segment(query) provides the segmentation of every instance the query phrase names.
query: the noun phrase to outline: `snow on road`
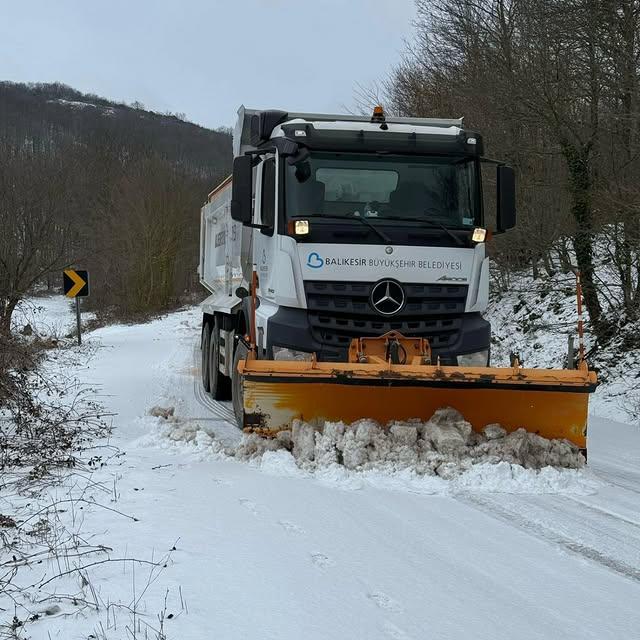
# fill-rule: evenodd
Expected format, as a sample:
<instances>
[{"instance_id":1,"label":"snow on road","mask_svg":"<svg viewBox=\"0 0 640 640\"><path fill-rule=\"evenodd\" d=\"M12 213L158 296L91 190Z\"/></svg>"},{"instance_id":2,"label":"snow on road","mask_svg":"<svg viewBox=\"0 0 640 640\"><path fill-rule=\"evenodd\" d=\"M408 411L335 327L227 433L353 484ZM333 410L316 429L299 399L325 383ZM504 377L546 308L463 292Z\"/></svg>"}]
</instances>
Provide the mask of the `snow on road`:
<instances>
[{"instance_id":1,"label":"snow on road","mask_svg":"<svg viewBox=\"0 0 640 640\"><path fill-rule=\"evenodd\" d=\"M449 491L413 478L303 473L278 452L266 456L262 462L240 462L222 455L211 443L233 444L239 437L228 404L215 403L201 390L198 367L199 313L192 308L144 325L102 327L86 337L93 355L80 374L83 380L100 386L102 401L114 412L115 442L126 454L97 474L96 480L112 482L120 514L96 508L84 515L84 526L112 548L112 557L160 559L167 565L159 573L140 565L108 564L95 568L90 585L104 601L136 602L142 626L121 610L77 615L65 600L61 615L33 623L29 628L31 638L131 638L131 628L159 627L158 614L163 611L165 637L175 640L267 638L442 639L640 638L640 428L597 418L591 420L589 469L562 473L579 475L570 482L541 486L531 479L531 493L507 493L510 482L480 475ZM171 405L191 443L170 439L161 419L148 416L150 407Z\"/></svg>"}]
</instances>

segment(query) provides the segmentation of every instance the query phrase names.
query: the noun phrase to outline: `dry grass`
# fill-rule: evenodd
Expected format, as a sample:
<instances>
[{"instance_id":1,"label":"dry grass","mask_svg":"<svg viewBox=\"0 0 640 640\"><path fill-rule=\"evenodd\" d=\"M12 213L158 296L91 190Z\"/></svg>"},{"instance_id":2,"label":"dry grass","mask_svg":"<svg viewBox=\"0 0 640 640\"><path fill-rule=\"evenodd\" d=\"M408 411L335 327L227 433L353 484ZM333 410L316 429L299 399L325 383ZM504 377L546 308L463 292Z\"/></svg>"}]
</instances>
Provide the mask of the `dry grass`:
<instances>
[{"instance_id":1,"label":"dry grass","mask_svg":"<svg viewBox=\"0 0 640 640\"><path fill-rule=\"evenodd\" d=\"M116 481L107 481L100 470L119 463L122 453L110 443L110 416L96 399L96 390L80 383L69 371L92 355L88 344L79 350L63 339L55 350L46 352L38 342L5 338L0 348L0 640L28 639L30 626L50 616L98 614L100 621L91 638L107 639L111 633L126 630L127 637L163 640L166 608L153 620L140 611L141 600L169 563L172 550L157 560L115 555L110 547L85 530L85 515L96 510L108 510L118 517L136 521L135 517L116 509L118 494ZM132 575L131 598L107 601L94 584L97 572L107 564L123 565Z\"/></svg>"}]
</instances>

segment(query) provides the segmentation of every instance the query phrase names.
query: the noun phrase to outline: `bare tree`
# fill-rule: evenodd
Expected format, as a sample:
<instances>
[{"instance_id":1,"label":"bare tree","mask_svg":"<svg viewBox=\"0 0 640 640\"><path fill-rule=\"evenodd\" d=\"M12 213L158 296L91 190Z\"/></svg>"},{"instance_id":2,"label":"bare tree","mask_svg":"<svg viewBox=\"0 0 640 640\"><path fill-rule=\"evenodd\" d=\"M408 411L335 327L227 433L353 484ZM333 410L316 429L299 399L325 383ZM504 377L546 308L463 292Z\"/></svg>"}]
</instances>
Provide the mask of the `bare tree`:
<instances>
[{"instance_id":1,"label":"bare tree","mask_svg":"<svg viewBox=\"0 0 640 640\"><path fill-rule=\"evenodd\" d=\"M73 207L71 183L73 179L74 163L72 149L58 156L38 155L5 146L2 152L3 162L0 168L0 254L0 333L7 335L10 331L12 314L17 304L42 277L54 270L60 270L70 263L69 247L74 233L69 215Z\"/></svg>"},{"instance_id":2,"label":"bare tree","mask_svg":"<svg viewBox=\"0 0 640 640\"><path fill-rule=\"evenodd\" d=\"M417 0L416 37L386 87L395 111L418 115L466 114L468 124L481 128L487 135L491 151L508 159L520 174L521 229L499 244L500 254L523 255L536 272L539 261L548 271L554 268L550 248L558 246L567 257L563 237L571 236L574 255L582 274L585 300L596 333L605 339L616 314L607 316L603 303L605 290L594 263L594 241L605 227L611 238L624 308L629 315L637 311L637 217L638 131L638 0L460 0Z\"/></svg>"}]
</instances>

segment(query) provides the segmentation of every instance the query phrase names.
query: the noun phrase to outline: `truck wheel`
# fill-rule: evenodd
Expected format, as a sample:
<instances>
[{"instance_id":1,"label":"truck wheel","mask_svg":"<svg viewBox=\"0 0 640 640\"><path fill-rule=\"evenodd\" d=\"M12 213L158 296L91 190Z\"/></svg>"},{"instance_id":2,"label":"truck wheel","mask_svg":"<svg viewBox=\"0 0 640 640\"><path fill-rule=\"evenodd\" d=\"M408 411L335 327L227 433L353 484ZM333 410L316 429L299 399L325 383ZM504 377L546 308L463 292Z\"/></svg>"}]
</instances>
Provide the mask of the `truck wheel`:
<instances>
[{"instance_id":1,"label":"truck wheel","mask_svg":"<svg viewBox=\"0 0 640 640\"><path fill-rule=\"evenodd\" d=\"M238 428L242 429L244 425L244 410L242 386L242 378L238 372L238 363L246 359L248 353L248 349L242 341L238 341L234 354L232 376L232 399L234 412Z\"/></svg>"},{"instance_id":2,"label":"truck wheel","mask_svg":"<svg viewBox=\"0 0 640 640\"><path fill-rule=\"evenodd\" d=\"M219 368L220 346L220 338L219 321L217 316L211 332L209 347L209 379L210 393L214 400L229 400L231 397L231 379L222 373Z\"/></svg>"},{"instance_id":3,"label":"truck wheel","mask_svg":"<svg viewBox=\"0 0 640 640\"><path fill-rule=\"evenodd\" d=\"M210 389L209 353L210 347L210 324L207 322L203 324L201 339L201 374L203 387L207 393Z\"/></svg>"}]
</instances>

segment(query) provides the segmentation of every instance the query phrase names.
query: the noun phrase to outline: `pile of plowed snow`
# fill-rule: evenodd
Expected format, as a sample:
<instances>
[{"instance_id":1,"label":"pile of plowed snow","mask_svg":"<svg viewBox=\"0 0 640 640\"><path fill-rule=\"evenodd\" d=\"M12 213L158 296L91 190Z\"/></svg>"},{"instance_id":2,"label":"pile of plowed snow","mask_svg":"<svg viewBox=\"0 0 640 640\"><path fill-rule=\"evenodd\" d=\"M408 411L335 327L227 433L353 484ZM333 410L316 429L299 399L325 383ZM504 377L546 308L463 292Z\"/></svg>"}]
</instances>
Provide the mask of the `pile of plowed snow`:
<instances>
[{"instance_id":1,"label":"pile of plowed snow","mask_svg":"<svg viewBox=\"0 0 640 640\"><path fill-rule=\"evenodd\" d=\"M575 445L565 440L549 440L521 429L510 433L496 423L485 427L482 433L475 432L459 412L451 408L441 408L426 422L415 420L404 422L393 422L383 426L369 419L363 419L350 424L339 422L327 422L319 429L303 421L295 421L290 431L281 431L276 438L268 439L252 434L244 437L233 452L234 457L245 460L261 457L267 452L282 450L290 451L299 467L307 471L339 464L350 470L362 471L380 469L410 469L420 475L436 475L447 479L454 478L478 464L494 464L505 462L531 469L549 467L577 469L585 464L584 458Z\"/></svg>"},{"instance_id":2,"label":"pile of plowed snow","mask_svg":"<svg viewBox=\"0 0 640 640\"><path fill-rule=\"evenodd\" d=\"M370 472L381 471L385 473L409 472L415 476L435 476L448 480L457 479L473 470L478 471L499 465L534 473L542 469L581 469L585 463L584 457L573 443L566 440L549 440L521 429L509 433L499 424L487 425L481 433L476 432L457 410L450 408L441 408L427 421L413 420L382 425L370 419L364 419L348 424L341 422L327 422L320 428L299 420L293 422L291 431L282 431L273 438L266 438L255 434L243 435L238 441L225 446L213 427L194 421L185 421L174 415L174 408L153 407L148 413L159 419L161 441L194 445L197 449L210 455L258 463L262 467L265 460L275 460L280 467L287 457L287 474L295 470L310 472L341 468L347 472Z\"/></svg>"}]
</instances>

